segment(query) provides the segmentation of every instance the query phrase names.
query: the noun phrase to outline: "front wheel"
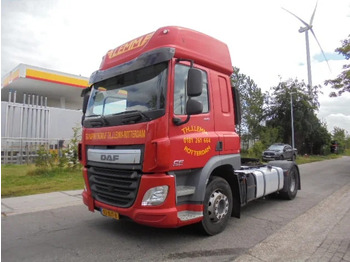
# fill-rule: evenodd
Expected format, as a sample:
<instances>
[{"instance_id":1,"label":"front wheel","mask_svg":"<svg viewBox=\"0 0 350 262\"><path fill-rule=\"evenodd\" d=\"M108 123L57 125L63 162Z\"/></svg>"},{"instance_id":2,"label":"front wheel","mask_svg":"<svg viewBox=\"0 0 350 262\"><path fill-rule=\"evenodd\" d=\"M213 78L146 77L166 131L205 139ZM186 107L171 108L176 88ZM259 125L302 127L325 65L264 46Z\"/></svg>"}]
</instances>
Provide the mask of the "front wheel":
<instances>
[{"instance_id":1,"label":"front wheel","mask_svg":"<svg viewBox=\"0 0 350 262\"><path fill-rule=\"evenodd\" d=\"M201 226L205 233L209 235L214 235L222 232L225 228L231 215L233 205L233 201L231 189L227 181L220 177L215 177L215 176L210 179L208 184L206 190L204 201L204 210L203 219L201 223Z\"/></svg>"}]
</instances>

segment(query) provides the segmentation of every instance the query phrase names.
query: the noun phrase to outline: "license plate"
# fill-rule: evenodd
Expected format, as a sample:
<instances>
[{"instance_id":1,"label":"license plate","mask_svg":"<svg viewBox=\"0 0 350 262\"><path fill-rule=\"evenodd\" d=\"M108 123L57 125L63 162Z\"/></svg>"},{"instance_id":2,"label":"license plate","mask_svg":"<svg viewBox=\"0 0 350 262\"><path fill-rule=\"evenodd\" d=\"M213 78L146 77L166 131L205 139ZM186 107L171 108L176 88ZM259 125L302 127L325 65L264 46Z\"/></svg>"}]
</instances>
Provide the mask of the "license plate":
<instances>
[{"instance_id":1,"label":"license plate","mask_svg":"<svg viewBox=\"0 0 350 262\"><path fill-rule=\"evenodd\" d=\"M114 211L109 210L102 208L101 209L101 214L105 216L113 218L119 220L119 213L118 213Z\"/></svg>"}]
</instances>

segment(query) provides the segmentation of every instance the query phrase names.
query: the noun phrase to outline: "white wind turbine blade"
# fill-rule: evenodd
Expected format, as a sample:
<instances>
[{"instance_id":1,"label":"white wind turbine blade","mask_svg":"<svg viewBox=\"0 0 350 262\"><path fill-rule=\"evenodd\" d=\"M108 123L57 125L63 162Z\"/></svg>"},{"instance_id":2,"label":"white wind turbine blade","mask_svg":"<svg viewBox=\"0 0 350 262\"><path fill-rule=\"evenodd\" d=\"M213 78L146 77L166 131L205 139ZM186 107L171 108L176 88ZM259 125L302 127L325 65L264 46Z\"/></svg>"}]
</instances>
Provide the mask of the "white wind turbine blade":
<instances>
[{"instance_id":1,"label":"white wind turbine blade","mask_svg":"<svg viewBox=\"0 0 350 262\"><path fill-rule=\"evenodd\" d=\"M324 52L314 32L312 28L310 29L320 49L323 55L323 56L325 59L327 63L329 69L331 72L330 64L329 66L328 59L326 57Z\"/></svg>"},{"instance_id":2,"label":"white wind turbine blade","mask_svg":"<svg viewBox=\"0 0 350 262\"><path fill-rule=\"evenodd\" d=\"M308 28L310 27L309 24L308 24L303 20L296 15L291 12L288 10L282 7L282 9L289 13L295 17L299 20Z\"/></svg>"},{"instance_id":3,"label":"white wind turbine blade","mask_svg":"<svg viewBox=\"0 0 350 262\"><path fill-rule=\"evenodd\" d=\"M318 2L317 0L316 5L311 18L310 21L310 26L312 26L313 21L317 6Z\"/></svg>"}]
</instances>

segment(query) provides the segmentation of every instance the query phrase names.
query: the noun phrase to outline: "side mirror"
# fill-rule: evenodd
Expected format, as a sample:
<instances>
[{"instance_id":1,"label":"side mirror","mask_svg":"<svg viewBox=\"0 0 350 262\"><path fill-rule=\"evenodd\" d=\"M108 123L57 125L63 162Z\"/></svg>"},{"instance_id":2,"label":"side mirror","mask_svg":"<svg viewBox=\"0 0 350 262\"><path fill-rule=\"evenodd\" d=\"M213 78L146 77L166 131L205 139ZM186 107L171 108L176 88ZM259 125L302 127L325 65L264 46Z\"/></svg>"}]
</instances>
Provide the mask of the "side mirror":
<instances>
[{"instance_id":1,"label":"side mirror","mask_svg":"<svg viewBox=\"0 0 350 262\"><path fill-rule=\"evenodd\" d=\"M202 94L203 82L202 72L199 70L194 68L190 68L188 72L187 85L187 95L190 97L194 97L199 96Z\"/></svg>"},{"instance_id":2,"label":"side mirror","mask_svg":"<svg viewBox=\"0 0 350 262\"><path fill-rule=\"evenodd\" d=\"M82 90L81 95L82 98L83 96L83 105L82 110L84 115L86 112L87 106L89 98L90 92L92 88L92 86L90 86Z\"/></svg>"},{"instance_id":3,"label":"side mirror","mask_svg":"<svg viewBox=\"0 0 350 262\"><path fill-rule=\"evenodd\" d=\"M89 97L89 94L85 94L83 100L83 102L82 111L84 115L86 112L89 99L90 95Z\"/></svg>"},{"instance_id":4,"label":"side mirror","mask_svg":"<svg viewBox=\"0 0 350 262\"><path fill-rule=\"evenodd\" d=\"M188 115L190 115L201 114L203 110L203 106L201 102L197 101L198 100L189 99L186 104L186 111Z\"/></svg>"},{"instance_id":5,"label":"side mirror","mask_svg":"<svg viewBox=\"0 0 350 262\"><path fill-rule=\"evenodd\" d=\"M90 92L86 92L84 95L83 100L82 113L83 111L81 122L81 124L82 126L85 119L85 115L87 110L87 107L90 95Z\"/></svg>"},{"instance_id":6,"label":"side mirror","mask_svg":"<svg viewBox=\"0 0 350 262\"><path fill-rule=\"evenodd\" d=\"M177 126L179 126L185 124L190 120L190 116L202 113L203 109L203 106L201 102L190 98L195 97L199 97L202 93L203 83L204 85L202 73L200 70L194 68L190 68L188 72L187 81L187 93L188 99L186 105L186 110L187 118L183 121L179 118L173 118L173 123Z\"/></svg>"},{"instance_id":7,"label":"side mirror","mask_svg":"<svg viewBox=\"0 0 350 262\"><path fill-rule=\"evenodd\" d=\"M196 100L189 98L189 99L186 104L186 108L187 118L183 121L179 118L173 118L173 123L177 126L179 126L187 123L188 122L189 122L191 115L199 114L202 113L203 109L203 107L202 103Z\"/></svg>"}]
</instances>

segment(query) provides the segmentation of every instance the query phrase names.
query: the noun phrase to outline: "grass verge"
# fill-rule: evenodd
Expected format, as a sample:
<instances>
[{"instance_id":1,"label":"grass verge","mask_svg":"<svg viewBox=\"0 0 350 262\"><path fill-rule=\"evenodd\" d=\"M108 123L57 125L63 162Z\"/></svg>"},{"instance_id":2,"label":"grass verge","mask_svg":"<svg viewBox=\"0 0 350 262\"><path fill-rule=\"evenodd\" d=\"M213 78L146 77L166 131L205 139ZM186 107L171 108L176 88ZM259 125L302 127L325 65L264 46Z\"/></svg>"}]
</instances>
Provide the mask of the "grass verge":
<instances>
[{"instance_id":1,"label":"grass verge","mask_svg":"<svg viewBox=\"0 0 350 262\"><path fill-rule=\"evenodd\" d=\"M54 169L56 170L38 172L37 168L33 165L1 165L1 197L10 197L27 195L60 191L83 189L84 185L81 170L66 170Z\"/></svg>"},{"instance_id":2,"label":"grass verge","mask_svg":"<svg viewBox=\"0 0 350 262\"><path fill-rule=\"evenodd\" d=\"M334 159L339 158L343 155L331 154L326 156L316 155L298 156L296 160L296 162L298 165L303 164L320 161Z\"/></svg>"}]
</instances>

